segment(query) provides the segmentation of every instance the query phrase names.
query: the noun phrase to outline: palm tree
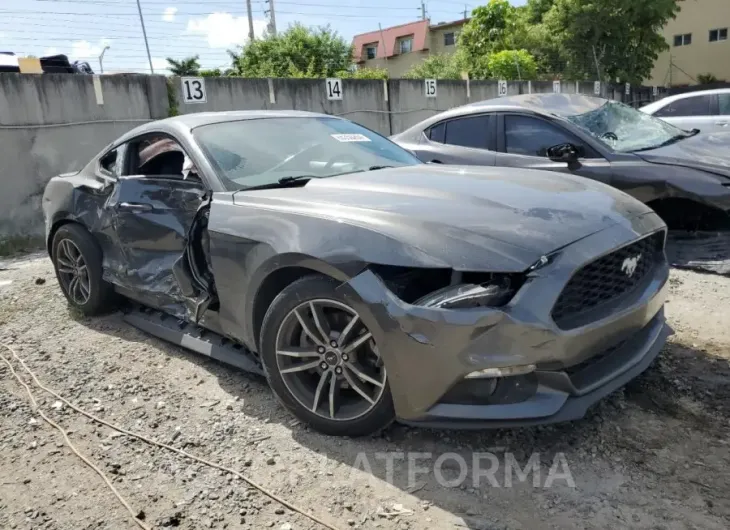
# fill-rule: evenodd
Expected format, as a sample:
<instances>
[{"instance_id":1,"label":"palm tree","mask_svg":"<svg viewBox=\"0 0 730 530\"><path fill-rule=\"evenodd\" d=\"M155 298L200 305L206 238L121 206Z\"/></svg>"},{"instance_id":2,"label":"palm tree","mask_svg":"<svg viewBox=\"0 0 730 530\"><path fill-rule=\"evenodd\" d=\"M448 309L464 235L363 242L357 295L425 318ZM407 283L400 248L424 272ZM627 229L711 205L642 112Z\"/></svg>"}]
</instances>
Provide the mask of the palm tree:
<instances>
[{"instance_id":1,"label":"palm tree","mask_svg":"<svg viewBox=\"0 0 730 530\"><path fill-rule=\"evenodd\" d=\"M199 74L200 67L198 54L195 56L182 59L178 61L168 57L167 60L170 72L174 75L181 76L195 76Z\"/></svg>"}]
</instances>

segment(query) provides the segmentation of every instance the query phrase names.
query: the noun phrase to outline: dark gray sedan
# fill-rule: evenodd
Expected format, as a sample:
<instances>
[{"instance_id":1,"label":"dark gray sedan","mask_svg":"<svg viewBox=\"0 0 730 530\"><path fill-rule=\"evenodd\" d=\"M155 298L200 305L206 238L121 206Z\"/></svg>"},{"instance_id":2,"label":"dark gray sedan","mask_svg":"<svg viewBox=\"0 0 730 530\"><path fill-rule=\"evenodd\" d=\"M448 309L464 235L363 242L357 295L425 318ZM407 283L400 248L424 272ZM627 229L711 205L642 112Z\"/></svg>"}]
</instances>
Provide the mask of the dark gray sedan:
<instances>
[{"instance_id":1,"label":"dark gray sedan","mask_svg":"<svg viewBox=\"0 0 730 530\"><path fill-rule=\"evenodd\" d=\"M520 167L554 171L591 178L619 188L651 206L673 228L730 228L730 133L701 134L698 130L686 131L615 101L575 94L533 94L495 99L459 107L432 117L390 138L417 155L422 161L448 164Z\"/></svg>"}]
</instances>

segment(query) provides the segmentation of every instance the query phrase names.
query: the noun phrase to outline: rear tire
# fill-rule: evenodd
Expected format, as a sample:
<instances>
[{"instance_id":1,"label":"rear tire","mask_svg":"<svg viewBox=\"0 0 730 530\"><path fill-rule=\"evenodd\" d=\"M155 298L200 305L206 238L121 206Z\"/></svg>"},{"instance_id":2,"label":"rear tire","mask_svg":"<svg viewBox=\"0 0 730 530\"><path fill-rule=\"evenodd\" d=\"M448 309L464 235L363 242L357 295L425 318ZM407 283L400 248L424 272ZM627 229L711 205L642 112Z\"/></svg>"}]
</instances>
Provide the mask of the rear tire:
<instances>
[{"instance_id":1,"label":"rear tire","mask_svg":"<svg viewBox=\"0 0 730 530\"><path fill-rule=\"evenodd\" d=\"M264 318L262 330L260 354L266 376L277 399L300 420L322 433L337 436L360 436L373 434L385 428L395 420L395 414L386 371L372 336L355 311L337 291L338 282L328 277L315 275L304 277L287 286L273 301Z\"/></svg>"},{"instance_id":2,"label":"rear tire","mask_svg":"<svg viewBox=\"0 0 730 530\"><path fill-rule=\"evenodd\" d=\"M58 282L69 303L84 314L90 316L108 312L115 307L115 295L112 285L102 279L102 254L98 244L91 234L80 225L71 223L60 227L55 234L53 239L51 256Z\"/></svg>"}]
</instances>

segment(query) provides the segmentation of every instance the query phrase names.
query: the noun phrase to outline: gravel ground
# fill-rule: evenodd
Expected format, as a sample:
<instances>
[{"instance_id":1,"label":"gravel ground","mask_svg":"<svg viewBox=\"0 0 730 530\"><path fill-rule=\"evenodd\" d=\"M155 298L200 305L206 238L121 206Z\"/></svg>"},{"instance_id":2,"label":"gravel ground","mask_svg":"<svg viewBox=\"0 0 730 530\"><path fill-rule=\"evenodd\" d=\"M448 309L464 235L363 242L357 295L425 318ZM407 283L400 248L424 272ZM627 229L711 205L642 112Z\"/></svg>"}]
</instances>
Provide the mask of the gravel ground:
<instances>
[{"instance_id":1,"label":"gravel ground","mask_svg":"<svg viewBox=\"0 0 730 530\"><path fill-rule=\"evenodd\" d=\"M0 264L0 341L11 345L45 384L84 409L111 422L237 470L295 504L320 516L337 528L424 529L577 529L626 527L651 529L730 528L730 278L674 270L667 316L677 332L653 366L631 385L598 404L583 421L550 427L479 432L430 431L396 426L375 438L339 439L321 436L298 423L278 406L265 382L149 337L123 323L118 313L88 320L70 311L56 283L49 260L34 256ZM275 502L238 478L98 425L34 387L42 410L69 431L75 445L104 471L146 524L157 528L314 529L323 527ZM26 393L0 361L0 529L135 529L136 525L102 480L71 452L60 435L33 411ZM485 451L498 467L494 475L475 484L472 454ZM534 453L540 465L522 482L517 471L526 470ZM466 481L458 481L461 469L455 452L467 461ZM408 465L408 454L421 472Z\"/></svg>"}]
</instances>

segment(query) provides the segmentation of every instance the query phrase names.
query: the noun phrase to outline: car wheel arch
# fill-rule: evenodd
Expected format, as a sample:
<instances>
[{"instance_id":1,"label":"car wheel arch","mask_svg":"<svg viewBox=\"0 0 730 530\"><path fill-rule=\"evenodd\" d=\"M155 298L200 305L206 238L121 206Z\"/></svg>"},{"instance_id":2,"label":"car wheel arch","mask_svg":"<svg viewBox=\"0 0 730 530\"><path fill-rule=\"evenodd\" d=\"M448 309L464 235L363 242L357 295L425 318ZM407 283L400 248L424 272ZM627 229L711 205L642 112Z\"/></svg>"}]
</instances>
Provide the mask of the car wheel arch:
<instances>
[{"instance_id":1,"label":"car wheel arch","mask_svg":"<svg viewBox=\"0 0 730 530\"><path fill-rule=\"evenodd\" d=\"M81 226L84 230L89 231L88 227L83 223L75 219L71 218L64 217L55 221L50 228L46 242L46 246L49 256L53 255L52 254L52 250L53 240L55 235L62 226L70 224L75 224Z\"/></svg>"},{"instance_id":2,"label":"car wheel arch","mask_svg":"<svg viewBox=\"0 0 730 530\"><path fill-rule=\"evenodd\" d=\"M249 319L251 326L253 342L257 350L260 350L261 329L265 315L275 298L287 287L298 280L306 276L320 276L340 281L348 281L339 273L332 274L330 267L312 267L300 265L286 265L271 271L259 284L252 299L251 313Z\"/></svg>"},{"instance_id":3,"label":"car wheel arch","mask_svg":"<svg viewBox=\"0 0 730 530\"><path fill-rule=\"evenodd\" d=\"M650 207L658 214L667 225L670 230L688 230L692 231L699 230L713 231L730 229L730 216L722 210L699 197L688 193L667 193L645 204Z\"/></svg>"}]
</instances>

